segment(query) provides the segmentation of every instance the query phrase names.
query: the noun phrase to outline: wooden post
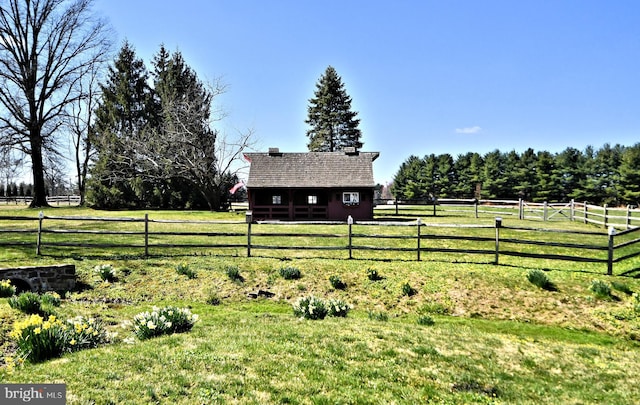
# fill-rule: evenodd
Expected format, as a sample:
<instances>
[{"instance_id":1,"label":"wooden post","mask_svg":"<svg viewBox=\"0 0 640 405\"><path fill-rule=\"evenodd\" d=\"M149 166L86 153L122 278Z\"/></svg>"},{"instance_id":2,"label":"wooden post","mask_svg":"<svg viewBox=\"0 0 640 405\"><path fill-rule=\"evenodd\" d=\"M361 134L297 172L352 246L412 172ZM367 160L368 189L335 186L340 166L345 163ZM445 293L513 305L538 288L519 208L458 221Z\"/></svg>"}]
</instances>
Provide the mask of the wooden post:
<instances>
[{"instance_id":1,"label":"wooden post","mask_svg":"<svg viewBox=\"0 0 640 405\"><path fill-rule=\"evenodd\" d=\"M436 214L436 201L437 201L435 197L433 199L433 215L435 218Z\"/></svg>"},{"instance_id":2,"label":"wooden post","mask_svg":"<svg viewBox=\"0 0 640 405\"><path fill-rule=\"evenodd\" d=\"M604 204L603 211L604 211L603 222L604 222L603 225L604 228L607 228L607 224L608 210L608 205L606 204Z\"/></svg>"},{"instance_id":3,"label":"wooden post","mask_svg":"<svg viewBox=\"0 0 640 405\"><path fill-rule=\"evenodd\" d=\"M251 257L251 235L252 215L252 211L246 211L245 216L245 220L247 224L248 228L247 229L247 257Z\"/></svg>"},{"instance_id":4,"label":"wooden post","mask_svg":"<svg viewBox=\"0 0 640 405\"><path fill-rule=\"evenodd\" d=\"M587 206L587 201L584 202L583 211L583 221L585 225L587 222L588 209Z\"/></svg>"},{"instance_id":5,"label":"wooden post","mask_svg":"<svg viewBox=\"0 0 640 405\"><path fill-rule=\"evenodd\" d=\"M420 218L418 218L416 223L417 225L417 261L421 261L421 229L422 223Z\"/></svg>"},{"instance_id":6,"label":"wooden post","mask_svg":"<svg viewBox=\"0 0 640 405\"><path fill-rule=\"evenodd\" d=\"M352 259L352 231L353 219L351 215L350 214L347 218L348 230L348 243L349 259Z\"/></svg>"},{"instance_id":7,"label":"wooden post","mask_svg":"<svg viewBox=\"0 0 640 405\"><path fill-rule=\"evenodd\" d=\"M575 210L575 203L574 199L571 199L570 204L570 221L574 222Z\"/></svg>"},{"instance_id":8,"label":"wooden post","mask_svg":"<svg viewBox=\"0 0 640 405\"><path fill-rule=\"evenodd\" d=\"M38 215L39 222L38 225L37 244L36 251L36 255L40 256L41 252L41 243L42 225L44 216L44 212L40 211Z\"/></svg>"},{"instance_id":9,"label":"wooden post","mask_svg":"<svg viewBox=\"0 0 640 405\"><path fill-rule=\"evenodd\" d=\"M149 256L149 237L148 218L148 213L145 213L145 219L144 226L145 236L144 240L145 252L145 256Z\"/></svg>"},{"instance_id":10,"label":"wooden post","mask_svg":"<svg viewBox=\"0 0 640 405\"><path fill-rule=\"evenodd\" d=\"M500 217L496 217L495 220L495 257L494 264L499 264L499 231L502 226L502 218Z\"/></svg>"},{"instance_id":11,"label":"wooden post","mask_svg":"<svg viewBox=\"0 0 640 405\"><path fill-rule=\"evenodd\" d=\"M612 275L613 273L613 269L614 247L614 238L616 233L616 229L612 226L608 228L608 250L607 271L607 275Z\"/></svg>"},{"instance_id":12,"label":"wooden post","mask_svg":"<svg viewBox=\"0 0 640 405\"><path fill-rule=\"evenodd\" d=\"M544 201L543 206L543 221L547 221L548 217L548 205L547 201Z\"/></svg>"},{"instance_id":13,"label":"wooden post","mask_svg":"<svg viewBox=\"0 0 640 405\"><path fill-rule=\"evenodd\" d=\"M398 210L398 201L396 198L395 203L395 215L398 215L399 211Z\"/></svg>"},{"instance_id":14,"label":"wooden post","mask_svg":"<svg viewBox=\"0 0 640 405\"><path fill-rule=\"evenodd\" d=\"M625 220L626 229L630 229L631 225L631 217L630 204L627 205L626 222Z\"/></svg>"},{"instance_id":15,"label":"wooden post","mask_svg":"<svg viewBox=\"0 0 640 405\"><path fill-rule=\"evenodd\" d=\"M524 203L522 198L519 198L518 203L518 210L519 220L523 220L524 218Z\"/></svg>"},{"instance_id":16,"label":"wooden post","mask_svg":"<svg viewBox=\"0 0 640 405\"><path fill-rule=\"evenodd\" d=\"M478 199L474 199L475 216L476 220L478 217L478 207L479 203Z\"/></svg>"}]
</instances>

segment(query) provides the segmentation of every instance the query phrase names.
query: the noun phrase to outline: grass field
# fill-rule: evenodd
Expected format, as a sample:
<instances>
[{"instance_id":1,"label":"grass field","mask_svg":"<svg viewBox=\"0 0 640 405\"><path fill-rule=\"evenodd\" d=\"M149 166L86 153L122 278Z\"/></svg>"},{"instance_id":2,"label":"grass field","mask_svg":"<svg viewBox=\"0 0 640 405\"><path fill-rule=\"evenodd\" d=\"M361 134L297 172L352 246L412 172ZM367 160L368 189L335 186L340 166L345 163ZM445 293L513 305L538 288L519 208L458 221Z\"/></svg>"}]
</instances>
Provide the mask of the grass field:
<instances>
[{"instance_id":1,"label":"grass field","mask_svg":"<svg viewBox=\"0 0 640 405\"><path fill-rule=\"evenodd\" d=\"M264 251L250 258L230 250L218 254L190 250L163 255L158 252L147 258L134 254L96 254L82 249L37 257L31 249L6 248L0 252L0 267L46 263L74 263L82 288L65 296L55 313L60 317L89 316L101 318L117 336L107 346L73 353L54 360L14 368L0 366L0 381L22 383L66 382L69 404L212 404L217 403L382 404L543 403L596 404L633 404L640 396L640 389L635 379L640 370L640 307L632 293L640 291L640 280L629 276L605 276L601 265L506 258L494 266L491 258L444 255L419 261L394 252L382 253L376 260L323 258L318 252L293 256ZM132 331L122 326L140 312L149 310L152 306L173 305L188 307L201 318L192 331L144 341L132 340ZM342 299L354 307L347 317L303 321L292 314L292 302L307 295ZM7 332L24 316L0 298L0 346L7 357L15 350ZM167 219L226 220L243 221L244 214L153 212L153 216ZM145 213L95 212L86 209L56 208L46 215L124 216L139 217ZM540 289L526 279L531 268L543 269L556 288L552 291ZM105 283L92 271L97 264L111 264L117 270L117 281ZM613 295L599 298L589 289L595 279L612 285ZM302 272L300 279L285 280L278 271L284 266L294 266ZM433 217L428 222L471 223L476 219L461 217ZM553 227L595 230L582 224L553 222ZM328 280L332 275L342 279L347 288L336 290ZM37 215L37 211L15 207L8 215ZM181 263L196 273L193 279L175 271ZM248 294L260 290L272 292L272 298L249 298ZM226 272L230 266L237 267L241 277L232 281ZM377 281L367 278L372 270L382 276ZM410 295L403 294L406 283L417 293ZM527 221L525 226L544 226Z\"/></svg>"}]
</instances>

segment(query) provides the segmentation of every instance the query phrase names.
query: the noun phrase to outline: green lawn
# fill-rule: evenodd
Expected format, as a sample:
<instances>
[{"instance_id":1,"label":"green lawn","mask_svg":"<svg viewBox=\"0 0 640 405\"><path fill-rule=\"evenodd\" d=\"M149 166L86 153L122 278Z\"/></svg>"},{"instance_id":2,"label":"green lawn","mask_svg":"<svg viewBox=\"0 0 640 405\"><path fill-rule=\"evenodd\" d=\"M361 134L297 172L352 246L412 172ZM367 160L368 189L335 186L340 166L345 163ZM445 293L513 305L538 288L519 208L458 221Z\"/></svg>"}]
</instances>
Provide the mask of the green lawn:
<instances>
[{"instance_id":1,"label":"green lawn","mask_svg":"<svg viewBox=\"0 0 640 405\"><path fill-rule=\"evenodd\" d=\"M312 404L360 403L399 404L524 403L633 404L640 395L635 377L640 371L640 309L630 292L640 292L640 280L633 277L605 276L601 265L504 257L494 266L491 256L435 255L418 262L412 254L388 252L375 260L323 258L321 252L303 253L295 259L290 251L280 256L271 251L259 251L251 258L232 249L218 253L193 250L149 257L77 250L36 257L31 249L11 248L0 252L0 266L46 263L75 263L82 289L66 295L55 312L63 319L81 315L101 318L117 336L109 345L37 364L26 364L12 371L0 365L0 381L24 383L66 382L69 404L138 404L289 403ZM190 332L131 343L132 332L121 325L156 304L190 307L201 319ZM312 321L295 318L291 305L297 298L309 295L347 300L354 308L347 317ZM8 334L14 321L25 317L0 298L0 348L10 357L14 349ZM241 214L154 212L149 215L171 219L179 218L244 220ZM95 212L86 209L60 208L46 215L74 215L143 217L145 213ZM558 290L541 290L526 279L531 268L542 268ZM118 281L104 284L92 270L96 265L109 263L116 268ZM594 278L614 285L612 298L597 298L589 289ZM278 272L282 266L296 266L303 274L299 280L284 280ZM175 271L178 264L185 264L198 275L193 280ZM238 266L243 281L232 281L225 272L229 266ZM336 275L347 284L344 290L335 290L327 279ZM270 298L251 299L246 295L259 289L275 294ZM551 226L591 230L596 229L585 225L554 222ZM466 218L426 218L430 222L474 222ZM403 295L402 285L408 283L417 293L411 296ZM37 216L37 212L22 208L10 214ZM370 281L366 270L376 270L383 279ZM434 321L432 325L418 324L425 317ZM207 304L213 296L221 301L220 305ZM540 222L525 221L526 226L543 226ZM392 232L410 232L401 227Z\"/></svg>"}]
</instances>

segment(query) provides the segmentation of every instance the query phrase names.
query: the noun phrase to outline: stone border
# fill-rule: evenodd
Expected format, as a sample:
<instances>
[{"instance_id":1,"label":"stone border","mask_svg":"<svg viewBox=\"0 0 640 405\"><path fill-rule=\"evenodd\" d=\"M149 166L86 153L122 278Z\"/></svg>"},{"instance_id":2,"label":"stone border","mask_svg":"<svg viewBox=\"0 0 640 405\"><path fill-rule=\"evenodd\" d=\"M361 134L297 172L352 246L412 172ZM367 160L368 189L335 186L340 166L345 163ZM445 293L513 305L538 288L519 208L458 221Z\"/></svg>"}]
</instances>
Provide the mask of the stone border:
<instances>
[{"instance_id":1,"label":"stone border","mask_svg":"<svg viewBox=\"0 0 640 405\"><path fill-rule=\"evenodd\" d=\"M35 266L26 266L0 269L0 279L10 279L14 285L20 289L29 289L34 292L39 291L66 291L73 290L76 285L76 272L75 265L71 264L65 264L61 265Z\"/></svg>"}]
</instances>

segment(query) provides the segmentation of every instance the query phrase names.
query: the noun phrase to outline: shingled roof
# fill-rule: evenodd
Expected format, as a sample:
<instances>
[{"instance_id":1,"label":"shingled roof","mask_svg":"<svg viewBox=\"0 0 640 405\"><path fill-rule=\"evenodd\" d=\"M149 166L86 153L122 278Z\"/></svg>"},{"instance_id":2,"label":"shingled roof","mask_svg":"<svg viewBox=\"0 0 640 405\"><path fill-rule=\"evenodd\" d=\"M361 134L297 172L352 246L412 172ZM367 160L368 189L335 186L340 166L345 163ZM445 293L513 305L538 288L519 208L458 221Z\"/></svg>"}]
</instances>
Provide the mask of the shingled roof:
<instances>
[{"instance_id":1,"label":"shingled roof","mask_svg":"<svg viewBox=\"0 0 640 405\"><path fill-rule=\"evenodd\" d=\"M379 152L356 152L352 151L332 152L281 153L276 149L270 149L270 153L248 153L244 155L250 162L250 169L247 184L247 188L304 188L365 187L375 187L373 173L372 162L379 156Z\"/></svg>"}]
</instances>

